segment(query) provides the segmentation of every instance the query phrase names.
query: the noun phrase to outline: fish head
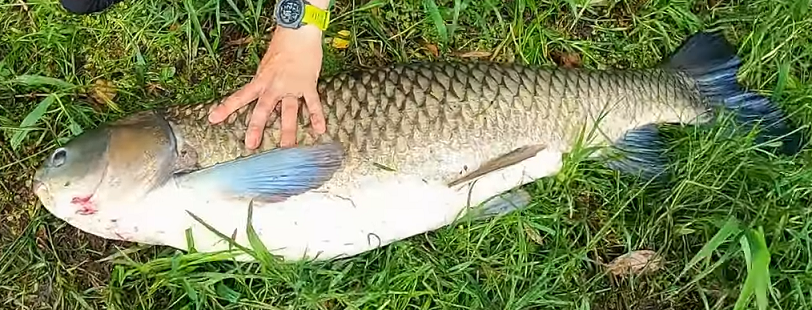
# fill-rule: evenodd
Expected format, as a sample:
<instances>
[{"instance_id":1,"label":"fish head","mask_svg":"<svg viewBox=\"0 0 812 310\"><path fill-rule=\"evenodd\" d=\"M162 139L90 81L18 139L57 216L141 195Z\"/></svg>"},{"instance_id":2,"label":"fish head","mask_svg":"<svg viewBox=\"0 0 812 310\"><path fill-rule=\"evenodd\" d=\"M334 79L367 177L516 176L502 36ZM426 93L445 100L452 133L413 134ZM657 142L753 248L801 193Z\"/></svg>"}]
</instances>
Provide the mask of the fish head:
<instances>
[{"instance_id":1,"label":"fish head","mask_svg":"<svg viewBox=\"0 0 812 310\"><path fill-rule=\"evenodd\" d=\"M100 128L95 130L87 131L73 139L63 146L56 149L49 154L35 173L33 179L33 189L45 208L56 214L67 205L72 205L74 200L81 200L93 194L104 180L108 162L106 156L109 140L109 131L104 128Z\"/></svg>"},{"instance_id":2,"label":"fish head","mask_svg":"<svg viewBox=\"0 0 812 310\"><path fill-rule=\"evenodd\" d=\"M153 113L140 113L85 132L54 151L47 157L36 172L33 181L33 189L47 210L61 218L67 220L75 214L87 215L102 211L109 211L141 197L167 180L171 176L176 157L175 140L170 126L162 117Z\"/></svg>"}]
</instances>

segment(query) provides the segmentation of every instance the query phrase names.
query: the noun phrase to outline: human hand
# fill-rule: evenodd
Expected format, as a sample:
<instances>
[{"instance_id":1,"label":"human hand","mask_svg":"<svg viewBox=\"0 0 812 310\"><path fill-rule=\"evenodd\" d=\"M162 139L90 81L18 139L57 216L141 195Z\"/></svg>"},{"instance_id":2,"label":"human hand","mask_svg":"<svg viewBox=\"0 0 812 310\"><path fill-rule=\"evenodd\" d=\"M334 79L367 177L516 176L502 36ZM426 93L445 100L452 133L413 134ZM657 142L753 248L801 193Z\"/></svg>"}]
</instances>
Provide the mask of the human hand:
<instances>
[{"instance_id":1,"label":"human hand","mask_svg":"<svg viewBox=\"0 0 812 310\"><path fill-rule=\"evenodd\" d=\"M298 29L290 29L277 27L266 52L251 82L227 98L210 112L209 119L210 123L220 123L232 113L256 99L257 103L251 115L245 137L245 145L250 149L256 149L260 144L267 120L281 100L281 131L280 146L285 147L296 145L298 102L299 98L304 97L309 113L313 134L323 134L326 130L325 119L316 86L322 64L322 41L321 30L312 26L306 26Z\"/></svg>"}]
</instances>

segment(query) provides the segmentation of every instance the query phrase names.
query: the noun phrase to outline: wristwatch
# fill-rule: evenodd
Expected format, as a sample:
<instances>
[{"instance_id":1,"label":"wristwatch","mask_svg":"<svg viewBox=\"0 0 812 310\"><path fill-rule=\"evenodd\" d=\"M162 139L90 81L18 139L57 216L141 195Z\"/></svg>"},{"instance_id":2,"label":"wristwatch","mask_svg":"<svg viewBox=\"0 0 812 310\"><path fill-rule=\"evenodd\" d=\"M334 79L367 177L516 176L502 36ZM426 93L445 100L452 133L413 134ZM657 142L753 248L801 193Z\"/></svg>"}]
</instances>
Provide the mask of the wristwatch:
<instances>
[{"instance_id":1,"label":"wristwatch","mask_svg":"<svg viewBox=\"0 0 812 310\"><path fill-rule=\"evenodd\" d=\"M306 0L278 0L274 11L274 15L277 25L286 28L297 29L305 25L311 24L316 26L323 31L327 28L329 21L329 10L325 10L317 7L311 4Z\"/></svg>"}]
</instances>

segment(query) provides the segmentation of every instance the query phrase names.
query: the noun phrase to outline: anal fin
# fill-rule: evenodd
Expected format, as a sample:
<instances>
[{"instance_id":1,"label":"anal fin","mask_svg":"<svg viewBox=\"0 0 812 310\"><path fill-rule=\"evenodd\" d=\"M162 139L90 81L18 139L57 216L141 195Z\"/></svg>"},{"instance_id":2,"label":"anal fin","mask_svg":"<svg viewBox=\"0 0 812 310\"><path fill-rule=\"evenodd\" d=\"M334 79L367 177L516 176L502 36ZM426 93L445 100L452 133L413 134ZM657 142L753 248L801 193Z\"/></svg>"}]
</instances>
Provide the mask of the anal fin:
<instances>
[{"instance_id":1,"label":"anal fin","mask_svg":"<svg viewBox=\"0 0 812 310\"><path fill-rule=\"evenodd\" d=\"M618 158L610 158L607 164L609 168L625 173L642 177L647 180L654 179L661 179L667 176L668 159L665 153L667 147L658 129L656 124L647 124L627 131L624 136L613 144L619 151Z\"/></svg>"}]
</instances>

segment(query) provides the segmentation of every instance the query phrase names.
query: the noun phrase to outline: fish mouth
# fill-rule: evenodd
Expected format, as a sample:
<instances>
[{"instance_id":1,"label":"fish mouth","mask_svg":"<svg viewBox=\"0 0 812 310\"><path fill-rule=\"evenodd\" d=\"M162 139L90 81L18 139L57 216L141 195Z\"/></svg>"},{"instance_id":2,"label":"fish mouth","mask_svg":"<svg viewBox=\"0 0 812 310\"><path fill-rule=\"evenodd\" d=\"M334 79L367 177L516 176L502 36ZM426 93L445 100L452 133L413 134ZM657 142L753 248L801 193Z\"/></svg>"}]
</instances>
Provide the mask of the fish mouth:
<instances>
[{"instance_id":1,"label":"fish mouth","mask_svg":"<svg viewBox=\"0 0 812 310\"><path fill-rule=\"evenodd\" d=\"M53 206L53 199L48 188L46 184L36 179L32 180L32 189L34 193L39 199L44 207L49 210L51 210Z\"/></svg>"}]
</instances>

